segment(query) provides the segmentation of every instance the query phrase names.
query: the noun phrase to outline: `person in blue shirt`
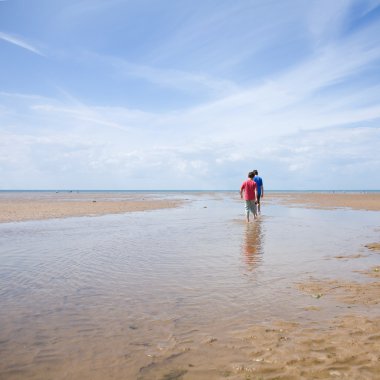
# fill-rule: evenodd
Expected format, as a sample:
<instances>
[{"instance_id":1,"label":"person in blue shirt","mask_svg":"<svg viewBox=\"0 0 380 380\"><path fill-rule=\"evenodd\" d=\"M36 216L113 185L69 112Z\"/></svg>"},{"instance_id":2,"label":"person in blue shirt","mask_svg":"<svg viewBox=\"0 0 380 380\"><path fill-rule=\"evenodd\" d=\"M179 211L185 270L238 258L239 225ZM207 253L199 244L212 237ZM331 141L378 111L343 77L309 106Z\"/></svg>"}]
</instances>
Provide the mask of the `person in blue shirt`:
<instances>
[{"instance_id":1,"label":"person in blue shirt","mask_svg":"<svg viewBox=\"0 0 380 380\"><path fill-rule=\"evenodd\" d=\"M258 213L261 214L260 203L261 198L265 197L264 196L264 190L263 181L261 177L259 177L258 172L259 171L255 170L253 171L255 175L254 178L255 183L256 181L257 187L257 200L258 204L257 205L258 209Z\"/></svg>"}]
</instances>

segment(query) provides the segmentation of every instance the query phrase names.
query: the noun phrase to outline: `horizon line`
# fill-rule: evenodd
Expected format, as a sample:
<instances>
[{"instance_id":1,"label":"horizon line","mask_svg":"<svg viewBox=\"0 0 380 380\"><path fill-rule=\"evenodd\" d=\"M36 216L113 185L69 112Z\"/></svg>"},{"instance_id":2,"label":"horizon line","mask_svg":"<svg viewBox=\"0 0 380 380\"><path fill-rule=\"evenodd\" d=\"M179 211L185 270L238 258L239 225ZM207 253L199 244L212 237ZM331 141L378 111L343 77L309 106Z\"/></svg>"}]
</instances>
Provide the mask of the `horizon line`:
<instances>
[{"instance_id":1,"label":"horizon line","mask_svg":"<svg viewBox=\"0 0 380 380\"><path fill-rule=\"evenodd\" d=\"M235 191L240 191L239 188L233 189L81 189L69 188L67 189L0 189L0 192L65 192L121 192L221 192L226 191L230 192ZM380 189L273 189L267 190L263 189L267 192L380 192Z\"/></svg>"}]
</instances>

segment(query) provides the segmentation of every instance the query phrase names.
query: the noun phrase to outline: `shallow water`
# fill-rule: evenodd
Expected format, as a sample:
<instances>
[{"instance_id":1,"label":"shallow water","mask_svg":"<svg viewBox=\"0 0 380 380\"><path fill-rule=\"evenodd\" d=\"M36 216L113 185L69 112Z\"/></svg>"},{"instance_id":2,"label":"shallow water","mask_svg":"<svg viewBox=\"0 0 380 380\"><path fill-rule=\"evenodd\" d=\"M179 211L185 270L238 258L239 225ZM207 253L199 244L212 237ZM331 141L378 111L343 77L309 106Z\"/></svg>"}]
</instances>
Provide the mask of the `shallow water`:
<instances>
[{"instance_id":1,"label":"shallow water","mask_svg":"<svg viewBox=\"0 0 380 380\"><path fill-rule=\"evenodd\" d=\"M236 194L226 193L210 194L176 194L175 199L181 197L188 200L182 207L175 209L102 216L0 224L0 379L66 379L70 378L165 379L165 370L174 380L186 375L170 365L176 355L205 343L203 356L209 358L211 369L229 364L224 361L236 359L223 357L217 360L212 351L212 340L227 340L229 335L258 323L287 320L303 323L317 322L337 314L336 305L327 299L317 300L298 291L294 285L311 277L354 279L362 278L354 270L366 269L375 263L376 255L370 254L363 245L378 240L378 213L347 210L321 210L290 207L268 202L263 203L263 215L255 222L248 225L244 222L243 204ZM368 255L356 260L336 260L335 255L350 256L358 253ZM320 313L306 313L305 306L324 306ZM209 378L204 364L198 378ZM157 194L168 199L171 194Z\"/></svg>"}]
</instances>

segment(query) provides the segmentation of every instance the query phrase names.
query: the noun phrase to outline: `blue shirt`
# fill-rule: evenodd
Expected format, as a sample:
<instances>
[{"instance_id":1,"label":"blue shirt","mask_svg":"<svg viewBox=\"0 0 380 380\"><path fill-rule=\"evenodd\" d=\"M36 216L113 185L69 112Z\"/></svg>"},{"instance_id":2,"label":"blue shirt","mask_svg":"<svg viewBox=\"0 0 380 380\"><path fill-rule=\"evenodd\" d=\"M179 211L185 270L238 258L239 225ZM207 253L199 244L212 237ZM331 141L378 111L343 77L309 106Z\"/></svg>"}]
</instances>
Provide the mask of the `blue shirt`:
<instances>
[{"instance_id":1,"label":"blue shirt","mask_svg":"<svg viewBox=\"0 0 380 380\"><path fill-rule=\"evenodd\" d=\"M256 175L254 178L255 183L256 181L257 187L257 194L261 196L262 189L263 183L262 178Z\"/></svg>"}]
</instances>

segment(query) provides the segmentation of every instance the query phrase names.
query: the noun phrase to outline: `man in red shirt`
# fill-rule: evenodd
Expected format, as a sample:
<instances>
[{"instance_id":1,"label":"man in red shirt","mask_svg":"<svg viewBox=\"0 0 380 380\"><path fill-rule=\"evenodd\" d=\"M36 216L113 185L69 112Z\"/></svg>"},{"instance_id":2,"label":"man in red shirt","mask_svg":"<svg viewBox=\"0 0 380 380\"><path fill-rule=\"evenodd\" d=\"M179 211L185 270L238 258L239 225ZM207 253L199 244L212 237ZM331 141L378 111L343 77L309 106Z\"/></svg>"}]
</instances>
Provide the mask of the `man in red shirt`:
<instances>
[{"instance_id":1,"label":"man in red shirt","mask_svg":"<svg viewBox=\"0 0 380 380\"><path fill-rule=\"evenodd\" d=\"M248 173L248 179L241 184L240 195L242 200L243 198L243 193L244 193L246 216L247 223L249 220L250 211L253 215L255 220L257 217L257 185L253 179L255 175L253 171Z\"/></svg>"}]
</instances>

